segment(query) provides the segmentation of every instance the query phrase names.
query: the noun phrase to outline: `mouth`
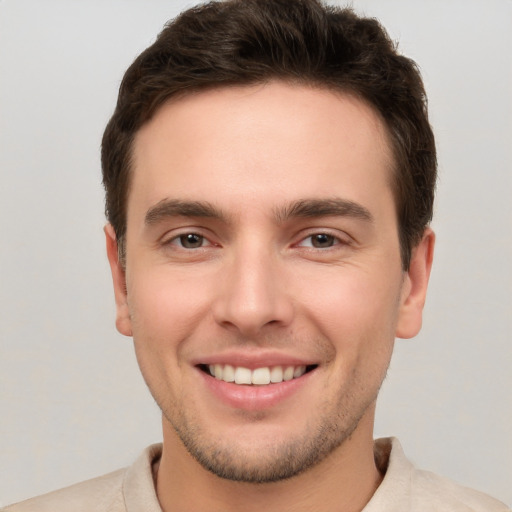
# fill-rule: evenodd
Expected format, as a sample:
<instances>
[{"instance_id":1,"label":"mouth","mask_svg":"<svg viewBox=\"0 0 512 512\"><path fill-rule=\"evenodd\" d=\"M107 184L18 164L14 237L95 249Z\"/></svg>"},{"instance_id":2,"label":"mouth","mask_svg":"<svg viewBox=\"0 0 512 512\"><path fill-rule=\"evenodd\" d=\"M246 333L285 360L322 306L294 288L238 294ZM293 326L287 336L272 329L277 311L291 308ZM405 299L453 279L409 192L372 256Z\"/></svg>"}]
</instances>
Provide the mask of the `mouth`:
<instances>
[{"instance_id":1,"label":"mouth","mask_svg":"<svg viewBox=\"0 0 512 512\"><path fill-rule=\"evenodd\" d=\"M246 386L263 386L291 381L299 378L317 368L318 365L286 365L267 366L251 369L241 366L235 366L228 364L199 364L198 368L208 375L220 381Z\"/></svg>"}]
</instances>

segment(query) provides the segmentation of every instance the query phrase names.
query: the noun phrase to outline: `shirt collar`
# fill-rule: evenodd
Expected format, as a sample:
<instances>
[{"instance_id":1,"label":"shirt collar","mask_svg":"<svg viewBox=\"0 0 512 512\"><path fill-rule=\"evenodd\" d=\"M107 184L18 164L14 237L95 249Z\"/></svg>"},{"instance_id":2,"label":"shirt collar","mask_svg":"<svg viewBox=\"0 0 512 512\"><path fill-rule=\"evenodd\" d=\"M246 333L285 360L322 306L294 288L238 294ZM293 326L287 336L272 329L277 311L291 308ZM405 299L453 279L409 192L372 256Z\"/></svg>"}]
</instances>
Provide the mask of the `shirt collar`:
<instances>
[{"instance_id":1,"label":"shirt collar","mask_svg":"<svg viewBox=\"0 0 512 512\"><path fill-rule=\"evenodd\" d=\"M407 459L399 442L396 438L384 438L374 441L374 456L378 469L385 475L381 484L370 501L363 510L363 512L380 512L387 509L398 510L408 510L410 493L411 477L413 470L413 466ZM162 512L156 493L155 482L153 476L153 466L161 456L162 450L162 444L154 444L145 449L132 466L128 468L123 483L123 495L127 512Z\"/></svg>"}]
</instances>

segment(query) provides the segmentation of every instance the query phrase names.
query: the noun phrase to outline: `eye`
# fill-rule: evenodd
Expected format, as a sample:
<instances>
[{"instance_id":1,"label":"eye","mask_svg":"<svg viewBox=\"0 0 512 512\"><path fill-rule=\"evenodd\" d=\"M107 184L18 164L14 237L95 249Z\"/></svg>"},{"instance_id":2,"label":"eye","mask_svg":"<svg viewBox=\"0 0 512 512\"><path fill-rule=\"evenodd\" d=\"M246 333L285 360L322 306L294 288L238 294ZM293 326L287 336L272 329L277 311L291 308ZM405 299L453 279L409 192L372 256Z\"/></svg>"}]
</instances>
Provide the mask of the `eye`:
<instances>
[{"instance_id":1,"label":"eye","mask_svg":"<svg viewBox=\"0 0 512 512\"><path fill-rule=\"evenodd\" d=\"M316 233L309 236L302 240L298 245L302 247L323 248L329 248L340 243L340 240L336 237L327 233Z\"/></svg>"},{"instance_id":2,"label":"eye","mask_svg":"<svg viewBox=\"0 0 512 512\"><path fill-rule=\"evenodd\" d=\"M195 249L200 248L208 244L208 242L203 236L196 233L185 233L174 238L169 242L174 245L178 245L186 249Z\"/></svg>"}]
</instances>

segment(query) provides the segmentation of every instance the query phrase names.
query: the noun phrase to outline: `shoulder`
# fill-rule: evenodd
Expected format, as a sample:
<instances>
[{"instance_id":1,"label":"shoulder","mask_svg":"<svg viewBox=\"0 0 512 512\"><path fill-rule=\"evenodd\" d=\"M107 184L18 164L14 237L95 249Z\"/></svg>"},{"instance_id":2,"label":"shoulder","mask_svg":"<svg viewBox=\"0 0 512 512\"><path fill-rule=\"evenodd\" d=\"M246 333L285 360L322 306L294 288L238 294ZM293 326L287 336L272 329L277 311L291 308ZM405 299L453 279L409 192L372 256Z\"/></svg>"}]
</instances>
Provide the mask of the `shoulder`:
<instances>
[{"instance_id":1,"label":"shoulder","mask_svg":"<svg viewBox=\"0 0 512 512\"><path fill-rule=\"evenodd\" d=\"M416 469L406 457L398 440L394 438L378 439L375 443L375 459L378 466L385 475L383 481L364 512L375 512L385 510L406 510L412 512L505 512L510 510L505 504L481 492L460 485L451 480L427 471Z\"/></svg>"},{"instance_id":2,"label":"shoulder","mask_svg":"<svg viewBox=\"0 0 512 512\"><path fill-rule=\"evenodd\" d=\"M144 510L148 512L161 512L155 490L152 469L154 463L159 459L162 449L162 444L155 444L147 447L130 467L123 469L34 498L2 508L1 512L126 512L126 510Z\"/></svg>"},{"instance_id":3,"label":"shoulder","mask_svg":"<svg viewBox=\"0 0 512 512\"><path fill-rule=\"evenodd\" d=\"M412 474L411 489L411 494L412 510L422 510L428 503L430 510L470 512L505 512L510 510L505 504L480 491L465 487L449 479L427 471L419 470L414 470Z\"/></svg>"},{"instance_id":4,"label":"shoulder","mask_svg":"<svg viewBox=\"0 0 512 512\"><path fill-rule=\"evenodd\" d=\"M5 507L1 512L98 512L120 512L125 510L123 502L122 489L123 480L126 470L123 469L89 480L34 498Z\"/></svg>"}]
</instances>

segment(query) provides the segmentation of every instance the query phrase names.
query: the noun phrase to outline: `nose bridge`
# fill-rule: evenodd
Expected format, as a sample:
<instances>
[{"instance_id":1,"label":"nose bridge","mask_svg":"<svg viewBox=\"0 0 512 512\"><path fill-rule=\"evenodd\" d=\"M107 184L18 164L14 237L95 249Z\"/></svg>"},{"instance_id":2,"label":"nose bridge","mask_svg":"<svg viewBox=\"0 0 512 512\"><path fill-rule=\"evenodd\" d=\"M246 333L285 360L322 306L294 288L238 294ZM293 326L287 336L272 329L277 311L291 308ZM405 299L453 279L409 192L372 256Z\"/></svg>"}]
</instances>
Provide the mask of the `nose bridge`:
<instances>
[{"instance_id":1,"label":"nose bridge","mask_svg":"<svg viewBox=\"0 0 512 512\"><path fill-rule=\"evenodd\" d=\"M236 327L243 335L252 335L257 334L259 330L270 324L285 325L289 323L293 314L292 304L285 289L283 276L280 267L279 255L272 248L270 243L255 237L238 243L227 260L224 271L223 284L219 289L215 311L217 322L225 326Z\"/></svg>"}]
</instances>

